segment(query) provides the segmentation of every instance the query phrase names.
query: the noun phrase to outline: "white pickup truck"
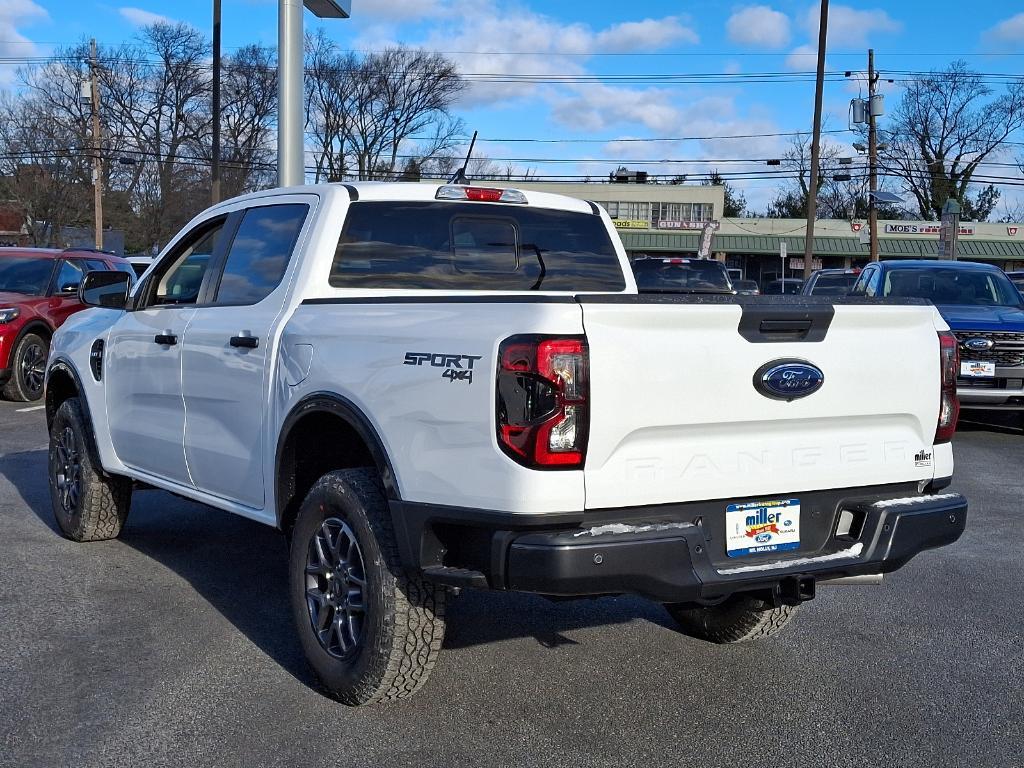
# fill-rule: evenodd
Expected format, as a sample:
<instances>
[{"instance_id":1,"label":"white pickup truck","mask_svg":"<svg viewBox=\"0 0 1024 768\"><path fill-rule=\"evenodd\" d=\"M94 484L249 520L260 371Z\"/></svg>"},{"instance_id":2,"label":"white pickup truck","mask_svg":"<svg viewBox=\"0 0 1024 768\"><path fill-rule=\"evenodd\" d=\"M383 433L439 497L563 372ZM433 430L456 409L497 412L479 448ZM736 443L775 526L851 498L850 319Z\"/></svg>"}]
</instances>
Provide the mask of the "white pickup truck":
<instances>
[{"instance_id":1,"label":"white pickup truck","mask_svg":"<svg viewBox=\"0 0 1024 768\"><path fill-rule=\"evenodd\" d=\"M773 634L821 582L866 579L897 569L922 550L953 543L965 529L967 501L943 490L953 474L952 435L957 416L955 340L932 305L916 300L747 296L709 292L639 294L610 217L593 203L547 194L470 186L384 183L281 188L230 200L198 215L167 247L134 287L118 272L89 273L79 292L93 308L75 316L54 336L45 386L52 504L60 529L77 542L117 537L126 521L133 489L158 488L277 527L290 536L289 582L297 633L309 661L329 692L345 703L362 704L409 696L423 685L442 645L446 594L456 588L515 590L561 598L633 593L664 604L686 633L722 643Z\"/></svg>"}]
</instances>

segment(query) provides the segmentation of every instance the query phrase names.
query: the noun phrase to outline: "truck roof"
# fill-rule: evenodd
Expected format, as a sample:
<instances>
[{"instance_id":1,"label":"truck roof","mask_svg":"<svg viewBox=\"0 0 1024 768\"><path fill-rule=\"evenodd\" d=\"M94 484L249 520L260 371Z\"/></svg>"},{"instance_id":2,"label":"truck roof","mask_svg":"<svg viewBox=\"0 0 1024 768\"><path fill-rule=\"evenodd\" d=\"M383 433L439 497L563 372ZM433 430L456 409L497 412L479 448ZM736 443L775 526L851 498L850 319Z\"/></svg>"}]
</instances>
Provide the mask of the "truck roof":
<instances>
[{"instance_id":1,"label":"truck roof","mask_svg":"<svg viewBox=\"0 0 1024 768\"><path fill-rule=\"evenodd\" d=\"M405 182L364 182L331 183L267 189L227 200L225 204L290 194L312 194L323 196L343 195L352 201L434 201L440 187L465 185L449 185L439 181L435 183ZM468 185L474 188L497 189L514 189L524 195L529 206L600 215L600 209L593 203L569 196L531 190L519 190L513 185L482 181Z\"/></svg>"},{"instance_id":2,"label":"truck roof","mask_svg":"<svg viewBox=\"0 0 1024 768\"><path fill-rule=\"evenodd\" d=\"M983 271L999 270L995 265L979 262L926 259L886 260L879 263L888 268L918 268L963 269Z\"/></svg>"}]
</instances>

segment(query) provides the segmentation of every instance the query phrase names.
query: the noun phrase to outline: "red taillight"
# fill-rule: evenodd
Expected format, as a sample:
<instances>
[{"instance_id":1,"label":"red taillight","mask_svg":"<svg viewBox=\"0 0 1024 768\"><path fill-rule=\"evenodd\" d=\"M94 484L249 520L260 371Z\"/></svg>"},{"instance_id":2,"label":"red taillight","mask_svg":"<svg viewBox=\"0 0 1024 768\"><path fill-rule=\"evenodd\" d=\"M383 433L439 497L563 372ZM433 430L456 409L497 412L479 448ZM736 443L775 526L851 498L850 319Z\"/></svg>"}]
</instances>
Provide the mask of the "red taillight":
<instances>
[{"instance_id":1,"label":"red taillight","mask_svg":"<svg viewBox=\"0 0 1024 768\"><path fill-rule=\"evenodd\" d=\"M468 187L466 190L466 199L473 201L497 202L501 200L502 193L502 189Z\"/></svg>"},{"instance_id":2,"label":"red taillight","mask_svg":"<svg viewBox=\"0 0 1024 768\"><path fill-rule=\"evenodd\" d=\"M582 468L585 459L589 422L588 348L584 337L557 337L518 336L505 340L499 348L496 405L496 421L498 442L503 451L518 463L531 468L569 469Z\"/></svg>"},{"instance_id":3,"label":"red taillight","mask_svg":"<svg viewBox=\"0 0 1024 768\"><path fill-rule=\"evenodd\" d=\"M954 334L948 331L938 333L940 354L940 405L934 442L936 444L947 442L951 440L956 428L959 411L959 405L956 388L956 382L959 371L959 357L957 341Z\"/></svg>"}]
</instances>

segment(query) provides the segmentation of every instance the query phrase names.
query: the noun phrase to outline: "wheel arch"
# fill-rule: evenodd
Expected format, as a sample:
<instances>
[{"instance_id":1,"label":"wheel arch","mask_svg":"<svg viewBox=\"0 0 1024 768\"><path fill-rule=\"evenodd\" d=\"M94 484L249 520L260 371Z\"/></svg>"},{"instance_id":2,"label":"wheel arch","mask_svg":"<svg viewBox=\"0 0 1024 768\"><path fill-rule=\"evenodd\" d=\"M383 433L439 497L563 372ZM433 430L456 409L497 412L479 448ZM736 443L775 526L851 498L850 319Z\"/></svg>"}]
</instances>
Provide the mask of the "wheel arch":
<instances>
[{"instance_id":1,"label":"wheel arch","mask_svg":"<svg viewBox=\"0 0 1024 768\"><path fill-rule=\"evenodd\" d=\"M52 426L54 418L61 405L70 398L77 398L88 427L86 438L88 452L93 465L101 472L106 474L99 456L90 409L80 377L72 364L64 358L58 358L48 367L45 386L44 401L47 427L48 433Z\"/></svg>"},{"instance_id":2,"label":"wheel arch","mask_svg":"<svg viewBox=\"0 0 1024 768\"><path fill-rule=\"evenodd\" d=\"M44 338L48 344L53 340L54 329L44 320L37 317L28 321L20 330L14 344L13 349L20 343L24 336L30 333L34 333Z\"/></svg>"},{"instance_id":3,"label":"wheel arch","mask_svg":"<svg viewBox=\"0 0 1024 768\"><path fill-rule=\"evenodd\" d=\"M397 501L401 498L394 469L379 434L365 414L347 398L331 392L316 392L306 396L293 407L284 420L277 441L274 476L276 519L278 528L287 532L293 523L299 506L314 483L327 471L370 465L378 471L388 501Z\"/></svg>"}]
</instances>

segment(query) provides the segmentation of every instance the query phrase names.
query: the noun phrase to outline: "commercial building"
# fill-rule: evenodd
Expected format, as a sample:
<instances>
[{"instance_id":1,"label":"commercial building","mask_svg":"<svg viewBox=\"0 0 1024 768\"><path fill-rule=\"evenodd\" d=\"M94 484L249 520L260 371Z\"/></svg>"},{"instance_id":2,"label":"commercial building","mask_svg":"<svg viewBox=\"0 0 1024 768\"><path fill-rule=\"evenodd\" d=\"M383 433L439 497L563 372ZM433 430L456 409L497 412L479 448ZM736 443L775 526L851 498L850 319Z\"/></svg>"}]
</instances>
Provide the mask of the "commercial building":
<instances>
[{"instance_id":1,"label":"commercial building","mask_svg":"<svg viewBox=\"0 0 1024 768\"><path fill-rule=\"evenodd\" d=\"M724 196L723 187L682 184L564 183L513 183L509 186L568 195L593 201L608 210L631 257L642 255L693 256L705 253L726 263L729 268L740 270L743 277L765 283L781 276L802 278L805 228L804 219L723 218ZM993 262L1007 270L1024 269L1024 224L1006 224L962 222L959 230L957 258ZM861 266L869 260L867 223L863 220L818 220L814 227L813 268L844 268ZM884 221L879 222L879 258L937 258L939 221Z\"/></svg>"}]
</instances>

